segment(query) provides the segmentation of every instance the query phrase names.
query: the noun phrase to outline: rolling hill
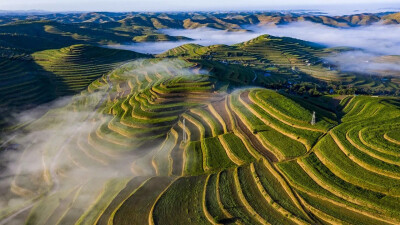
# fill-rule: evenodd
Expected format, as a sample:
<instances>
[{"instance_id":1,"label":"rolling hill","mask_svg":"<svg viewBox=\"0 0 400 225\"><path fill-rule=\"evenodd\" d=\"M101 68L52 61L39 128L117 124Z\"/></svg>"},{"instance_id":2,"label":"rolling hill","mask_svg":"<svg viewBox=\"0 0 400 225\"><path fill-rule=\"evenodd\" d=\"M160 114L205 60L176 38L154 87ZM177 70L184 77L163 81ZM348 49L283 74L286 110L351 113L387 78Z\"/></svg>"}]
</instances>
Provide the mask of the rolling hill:
<instances>
[{"instance_id":1,"label":"rolling hill","mask_svg":"<svg viewBox=\"0 0 400 225\"><path fill-rule=\"evenodd\" d=\"M255 80L252 82L267 87L275 87L291 89L294 84L300 84L304 82L310 82L318 85L321 90L328 94L330 89L339 91L341 85L349 88L353 88L360 93L390 93L394 94L399 88L397 80L397 76L392 75L397 73L393 71L377 71L375 75L360 73L352 73L340 71L335 64L328 61L324 58L337 52L351 51L351 48L330 48L314 43L292 38L284 37L277 37L269 35L262 35L254 39L241 43L229 46L227 45L219 45L203 46L195 44L186 44L169 50L156 56L161 58L168 57L175 57L187 59L215 61L229 65L243 65L254 70L256 75ZM397 62L396 56L390 56L375 60L383 62ZM386 76L386 80L381 78Z\"/></svg>"},{"instance_id":2,"label":"rolling hill","mask_svg":"<svg viewBox=\"0 0 400 225\"><path fill-rule=\"evenodd\" d=\"M335 223L358 224L395 224L400 221L398 177L400 173L397 157L399 145L398 131L400 123L399 99L392 97L344 96L325 96L312 100L264 88L249 88L243 83L242 88L228 89L219 82L226 83L230 73L221 77L206 70L207 66L177 59L152 59L128 63L97 80L65 107L51 111L25 129L68 126L64 117L69 112L83 112L98 109L98 113L85 114L77 119L79 124L92 124L90 129L76 130L62 150L54 143L49 146L39 145L43 159L40 169L26 177L27 166L22 166L10 185L13 197L24 196L20 207L29 207L28 224L163 224L327 224ZM13 214L18 208L1 210L2 217ZM313 111L316 115L316 124L310 124ZM117 177L105 175L115 170L119 172ZM36 178L35 186L29 180L31 175ZM45 197L35 200L47 192Z\"/></svg>"},{"instance_id":3,"label":"rolling hill","mask_svg":"<svg viewBox=\"0 0 400 225\"><path fill-rule=\"evenodd\" d=\"M328 55L355 50L346 47L332 48L294 38L265 35L234 45L210 45L186 44L157 55L142 54L131 51L106 48L102 45L133 42L180 41L188 38L162 34L160 29L192 29L206 27L235 32L246 32L244 25L277 25L300 21L308 21L336 27L367 26L376 22L384 24L398 24L398 14L389 13L342 16L306 15L272 12L258 12L123 13L96 12L61 14L0 15L0 185L0 224L74 224L78 225L171 224L262 224L400 224L400 97L400 79L389 70L379 70L375 75L342 71L336 65L325 60ZM375 62L399 63L399 56L375 57Z\"/></svg>"},{"instance_id":4,"label":"rolling hill","mask_svg":"<svg viewBox=\"0 0 400 225\"><path fill-rule=\"evenodd\" d=\"M148 56L130 51L103 48L87 45L73 45L66 48L36 52L32 55L36 63L45 70L53 74L51 78L56 87L56 94L59 96L78 92L84 90L93 81L110 71L117 66L122 64L126 61Z\"/></svg>"},{"instance_id":5,"label":"rolling hill","mask_svg":"<svg viewBox=\"0 0 400 225\"><path fill-rule=\"evenodd\" d=\"M58 49L39 51L32 54L17 54L12 50L0 58L0 96L1 104L0 125L1 129L5 128L5 123L13 113L32 108L51 101L59 97L75 94L87 88L93 81L127 61L139 58L145 58L150 56L129 51L110 49L88 45L80 44Z\"/></svg>"},{"instance_id":6,"label":"rolling hill","mask_svg":"<svg viewBox=\"0 0 400 225\"><path fill-rule=\"evenodd\" d=\"M388 24L399 24L398 13L367 13L339 16L330 16L310 13L292 12L265 12L166 12L151 12L147 13L143 12L125 12L120 13L102 12L78 13L69 13L65 14L57 13L37 13L23 15L23 13L16 14L0 15L0 24L26 20L47 20L56 21L62 23L75 23L113 25L121 24L125 27L146 28L150 29L179 28L191 29L195 28L206 27L227 30L234 30L238 31L243 30L240 26L252 24L253 25L279 25L293 22L308 21L336 27L349 27L370 25L377 22Z\"/></svg>"}]
</instances>

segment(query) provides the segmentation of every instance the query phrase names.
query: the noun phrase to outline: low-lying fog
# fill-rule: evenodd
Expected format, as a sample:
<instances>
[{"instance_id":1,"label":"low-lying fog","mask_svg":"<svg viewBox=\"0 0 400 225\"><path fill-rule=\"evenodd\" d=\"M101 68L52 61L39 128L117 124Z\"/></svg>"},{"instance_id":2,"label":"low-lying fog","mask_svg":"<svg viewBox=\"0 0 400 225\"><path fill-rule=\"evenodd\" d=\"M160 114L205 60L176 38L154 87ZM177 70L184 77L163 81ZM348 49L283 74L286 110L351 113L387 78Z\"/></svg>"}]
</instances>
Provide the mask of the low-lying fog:
<instances>
[{"instance_id":1,"label":"low-lying fog","mask_svg":"<svg viewBox=\"0 0 400 225\"><path fill-rule=\"evenodd\" d=\"M342 70L353 72L361 72L372 73L376 70L385 69L389 68L399 72L398 63L389 62L375 59L385 55L400 55L400 25L388 25L376 24L368 26L364 26L348 28L339 28L327 26L310 22L297 22L286 25L274 26L251 26L243 27L250 32L230 32L209 28L190 29L186 30L180 29L165 29L159 31L172 36L185 36L195 40L190 41L168 42L156 42L134 43L126 45L110 46L115 48L126 49L143 53L156 54L161 53L169 49L188 43L194 43L206 46L217 44L222 44L231 45L249 40L263 34L268 34L276 36L283 36L296 38L325 45L328 47L337 47L344 46L354 48L356 50L327 57L327 60L339 65Z\"/></svg>"},{"instance_id":2,"label":"low-lying fog","mask_svg":"<svg viewBox=\"0 0 400 225\"><path fill-rule=\"evenodd\" d=\"M286 25L271 27L262 27L252 26L247 28L257 33L267 33L276 36L284 36L291 37L322 44L332 47L344 46L358 48L377 54L384 54L395 55L400 53L400 25L388 25L376 24L368 26L364 26L349 28L339 28L331 27L320 24L309 22L298 22Z\"/></svg>"},{"instance_id":3,"label":"low-lying fog","mask_svg":"<svg viewBox=\"0 0 400 225\"><path fill-rule=\"evenodd\" d=\"M151 42L135 43L123 45L113 45L108 47L121 49L130 50L142 53L154 54L158 54L181 45L189 43L194 43L206 46L218 44L223 44L230 45L249 40L256 37L260 35L259 32L230 32L209 28L200 28L196 29L168 29L158 30L161 32L173 36L184 36L193 39L189 41L177 41Z\"/></svg>"},{"instance_id":4,"label":"low-lying fog","mask_svg":"<svg viewBox=\"0 0 400 225\"><path fill-rule=\"evenodd\" d=\"M400 25L390 25L376 24L368 26L364 26L349 28L336 28L310 22L298 22L286 25L273 27L259 27L253 26L247 28L258 33L267 33L276 36L283 36L290 37L322 44L328 47L340 47L342 46L354 48L354 50L329 56L325 59L328 61L339 66L342 71L362 73L374 74L380 71L389 71L396 75L400 70L399 61L397 57L386 60L383 56L388 55L400 55Z\"/></svg>"},{"instance_id":5,"label":"low-lying fog","mask_svg":"<svg viewBox=\"0 0 400 225\"><path fill-rule=\"evenodd\" d=\"M15 115L15 124L24 124L32 122L24 128L9 134L3 134L4 145L0 152L0 225L7 224L24 224L25 217L24 213L30 212L30 224L40 224L41 219L47 220L48 212L40 207L34 208L40 203L45 205L54 204L54 195L62 202L65 198L63 194L74 190L78 190L75 200L71 203L75 210L81 211L82 215L67 214L63 219L66 224L73 224L80 216L84 224L90 224L91 218L84 214L102 193L108 182L117 185L121 188L132 178L138 176L155 176L155 171L151 162L151 157L159 150L159 146L149 147L141 146L135 147L136 138L123 136L118 139L122 144L107 145L103 143L115 143L107 140L112 140L116 132L102 132L98 135L99 129L110 121L113 117L98 110L103 108L106 101L110 98L130 90L128 85L114 89L118 82L110 78L112 85L103 85L94 93L83 92L75 96L58 99L53 102ZM192 76L200 72L183 67L185 61L164 59L155 63L147 63L143 60L137 60L123 65L117 68L119 78L123 78L126 83L130 80L139 81L144 78L138 74L159 74L168 71L171 76ZM113 194L102 196L104 198L112 198L120 189L106 189ZM168 154L167 150L158 154ZM99 209L94 213L102 213ZM206 70L200 73L207 74Z\"/></svg>"}]
</instances>

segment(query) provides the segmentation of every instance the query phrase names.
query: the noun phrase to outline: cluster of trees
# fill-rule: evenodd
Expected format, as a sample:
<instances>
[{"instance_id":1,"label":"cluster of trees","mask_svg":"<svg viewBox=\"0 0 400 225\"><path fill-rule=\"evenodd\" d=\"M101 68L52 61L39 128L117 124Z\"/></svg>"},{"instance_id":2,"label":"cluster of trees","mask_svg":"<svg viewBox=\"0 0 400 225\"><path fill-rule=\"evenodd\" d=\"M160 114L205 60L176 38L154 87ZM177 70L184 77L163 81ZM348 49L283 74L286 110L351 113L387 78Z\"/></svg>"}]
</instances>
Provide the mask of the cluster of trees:
<instances>
[{"instance_id":1,"label":"cluster of trees","mask_svg":"<svg viewBox=\"0 0 400 225\"><path fill-rule=\"evenodd\" d=\"M300 95L305 96L315 97L319 96L332 94L345 95L352 95L356 94L365 95L379 95L400 96L400 90L382 89L374 89L362 87L358 87L353 85L345 85L338 83L329 83L329 84L322 82L302 82L294 83L289 81L287 82L282 82L270 84L264 82L262 85L267 88L271 89L282 90L288 93Z\"/></svg>"},{"instance_id":2,"label":"cluster of trees","mask_svg":"<svg viewBox=\"0 0 400 225\"><path fill-rule=\"evenodd\" d=\"M309 96L314 97L331 94L349 95L360 94L374 94L371 92L366 92L353 86L339 85L329 85L321 83L303 82L293 84L290 82L283 82L285 83L267 84L263 86L272 89L283 90L288 93L300 95L305 96Z\"/></svg>"},{"instance_id":3,"label":"cluster of trees","mask_svg":"<svg viewBox=\"0 0 400 225\"><path fill-rule=\"evenodd\" d=\"M33 60L32 56L28 54L14 51L6 49L1 49L0 47L0 58L4 58L12 60Z\"/></svg>"}]
</instances>

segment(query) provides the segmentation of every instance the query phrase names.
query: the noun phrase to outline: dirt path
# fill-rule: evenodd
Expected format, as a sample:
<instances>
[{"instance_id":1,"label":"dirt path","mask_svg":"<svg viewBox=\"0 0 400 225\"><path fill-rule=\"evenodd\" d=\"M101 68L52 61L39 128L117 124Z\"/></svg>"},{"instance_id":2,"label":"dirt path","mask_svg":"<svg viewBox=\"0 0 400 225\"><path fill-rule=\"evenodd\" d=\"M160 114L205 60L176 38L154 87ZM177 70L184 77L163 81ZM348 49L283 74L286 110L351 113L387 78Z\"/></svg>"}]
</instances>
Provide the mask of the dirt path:
<instances>
[{"instance_id":1,"label":"dirt path","mask_svg":"<svg viewBox=\"0 0 400 225\"><path fill-rule=\"evenodd\" d=\"M277 162L279 161L277 157L270 151L264 147L249 129L241 120L237 114L233 110L233 116L234 116L237 123L237 128L240 129L243 133L249 140L250 142L258 152L268 159L273 162Z\"/></svg>"},{"instance_id":2,"label":"dirt path","mask_svg":"<svg viewBox=\"0 0 400 225\"><path fill-rule=\"evenodd\" d=\"M227 97L226 97L222 99L223 100L213 102L211 103L215 110L221 117L223 119L224 123L226 126L226 131L229 132L233 131L232 126L232 120L231 122L227 110L226 112L225 103Z\"/></svg>"}]
</instances>

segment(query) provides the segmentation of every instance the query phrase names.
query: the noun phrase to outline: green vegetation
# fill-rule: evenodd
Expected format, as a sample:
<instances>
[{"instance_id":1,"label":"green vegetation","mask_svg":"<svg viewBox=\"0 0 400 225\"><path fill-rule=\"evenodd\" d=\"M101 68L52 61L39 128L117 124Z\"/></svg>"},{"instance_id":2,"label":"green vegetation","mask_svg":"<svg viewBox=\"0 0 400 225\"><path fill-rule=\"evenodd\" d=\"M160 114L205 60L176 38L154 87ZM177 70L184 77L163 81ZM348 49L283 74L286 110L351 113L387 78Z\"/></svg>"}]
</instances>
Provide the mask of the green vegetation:
<instances>
[{"instance_id":1,"label":"green vegetation","mask_svg":"<svg viewBox=\"0 0 400 225\"><path fill-rule=\"evenodd\" d=\"M336 48L331 49L317 44L287 37L276 37L268 35L263 35L254 39L241 43L229 46L225 45L219 45L203 46L195 44L186 44L169 50L156 56L159 57L177 57L191 60L196 62L200 60L208 62L205 65L218 62L226 66L232 67L245 66L243 69L249 69L254 70L249 72L245 78L236 76L231 72L229 77L224 79L229 79L234 81L236 77L239 83L254 84L265 87L284 90L289 93L295 93L307 96L320 96L323 94L350 94L359 93L363 94L367 93L372 94L378 93L383 94L387 93L394 94L398 93L399 86L395 78L382 79L380 76L388 76L382 71L379 76L369 76L343 72L333 69L334 66L327 63L324 57L338 51L344 51Z\"/></svg>"},{"instance_id":2,"label":"green vegetation","mask_svg":"<svg viewBox=\"0 0 400 225\"><path fill-rule=\"evenodd\" d=\"M202 212L203 210L203 192L206 176L202 176L200 177L183 177L176 180L160 198L154 206L154 210L152 215L150 215L155 224L203 224L210 224ZM172 214L170 209L176 209Z\"/></svg>"},{"instance_id":3,"label":"green vegetation","mask_svg":"<svg viewBox=\"0 0 400 225\"><path fill-rule=\"evenodd\" d=\"M2 186L0 203L7 202L0 210L0 222L16 213L28 224L151 224L400 224L400 102L399 97L352 95L356 93L394 93L399 87L394 78L387 81L330 70L321 59L329 53L346 49L331 49L297 39L265 35L233 46L221 45L205 46L186 44L154 56L100 47L96 45L151 41L174 41L186 39L157 33L158 28L196 28L205 27L244 32L240 25L274 23L300 20L298 16L256 13L252 17L246 13L234 16L229 13L126 14L89 13L81 16L61 16L55 21L49 16L49 20L0 22L0 127L6 127L9 115L16 110L28 109L62 96L76 94L61 105L23 123L7 128L22 136L28 134L29 140L10 139L0 143L1 149L22 148L16 170ZM364 15L359 17L342 17L306 16L301 19L337 26L349 26L366 24L377 19L395 22L398 15L376 16Z\"/></svg>"},{"instance_id":4,"label":"green vegetation","mask_svg":"<svg viewBox=\"0 0 400 225\"><path fill-rule=\"evenodd\" d=\"M175 41L186 40L190 40L189 38L183 37L177 36L179 37L173 37L168 35L162 34L148 34L141 36L137 36L133 38L134 41L139 42L148 42L165 41Z\"/></svg>"},{"instance_id":5,"label":"green vegetation","mask_svg":"<svg viewBox=\"0 0 400 225\"><path fill-rule=\"evenodd\" d=\"M207 138L203 140L202 141L202 146L204 162L203 163L204 167L207 171L209 170L213 170L230 167L234 165L229 158L226 153L224 148L220 143L218 138Z\"/></svg>"},{"instance_id":6,"label":"green vegetation","mask_svg":"<svg viewBox=\"0 0 400 225\"><path fill-rule=\"evenodd\" d=\"M0 80L1 84L0 89L0 98L3 117L6 112L2 110L7 107L12 108L26 108L44 103L54 99L56 97L54 89L55 88L49 78L50 74L40 68L41 67L31 60L22 58L14 59L0 58Z\"/></svg>"},{"instance_id":7,"label":"green vegetation","mask_svg":"<svg viewBox=\"0 0 400 225\"><path fill-rule=\"evenodd\" d=\"M56 94L60 96L61 95L76 93L84 89L95 80L105 74L125 61L141 57L143 57L143 55L128 51L124 51L118 50L101 48L87 45L74 45L69 47L55 50L49 50L37 52L32 55L36 63L46 70L54 75L50 78L56 86Z\"/></svg>"},{"instance_id":8,"label":"green vegetation","mask_svg":"<svg viewBox=\"0 0 400 225\"><path fill-rule=\"evenodd\" d=\"M87 183L78 182L64 191L42 198L31 211L28 223L36 224L72 222L78 224L128 224L135 220L142 224L175 224L179 223L208 224L240 223L245 224L306 224L324 221L330 223L344 223L387 224L399 222L399 191L400 165L398 161L399 136L397 132L400 126L399 99L392 97L344 96L329 96L317 97L314 101L294 95L261 88L245 88L229 93L226 85L233 87L241 84L233 79L223 79L234 76L217 63L205 63L201 60L195 61L148 59L125 64L92 82L81 95L62 108L53 110L31 125L46 128L40 123L51 119L55 112L65 110L81 111L91 107L98 112L92 119L94 129L72 139L69 148L61 154L66 158L67 165L89 171L93 168L117 167L119 171L137 175L132 179L116 179ZM51 187L53 180L45 168L44 172L36 174L36 185L32 186L32 178L19 173L14 179L12 190L16 193L33 198L36 193L46 193ZM57 152L49 145L44 154L43 168L51 167L51 157ZM201 71L214 65L218 68L210 71L223 71L209 74ZM61 170L66 179L71 179L67 166ZM316 112L316 124L311 124L312 112ZM82 198L89 190L94 191L90 198ZM21 166L20 172L29 170L29 166ZM243 69L239 76L246 76L247 68ZM53 210L40 211L51 206ZM119 162L129 162L124 167Z\"/></svg>"}]
</instances>

